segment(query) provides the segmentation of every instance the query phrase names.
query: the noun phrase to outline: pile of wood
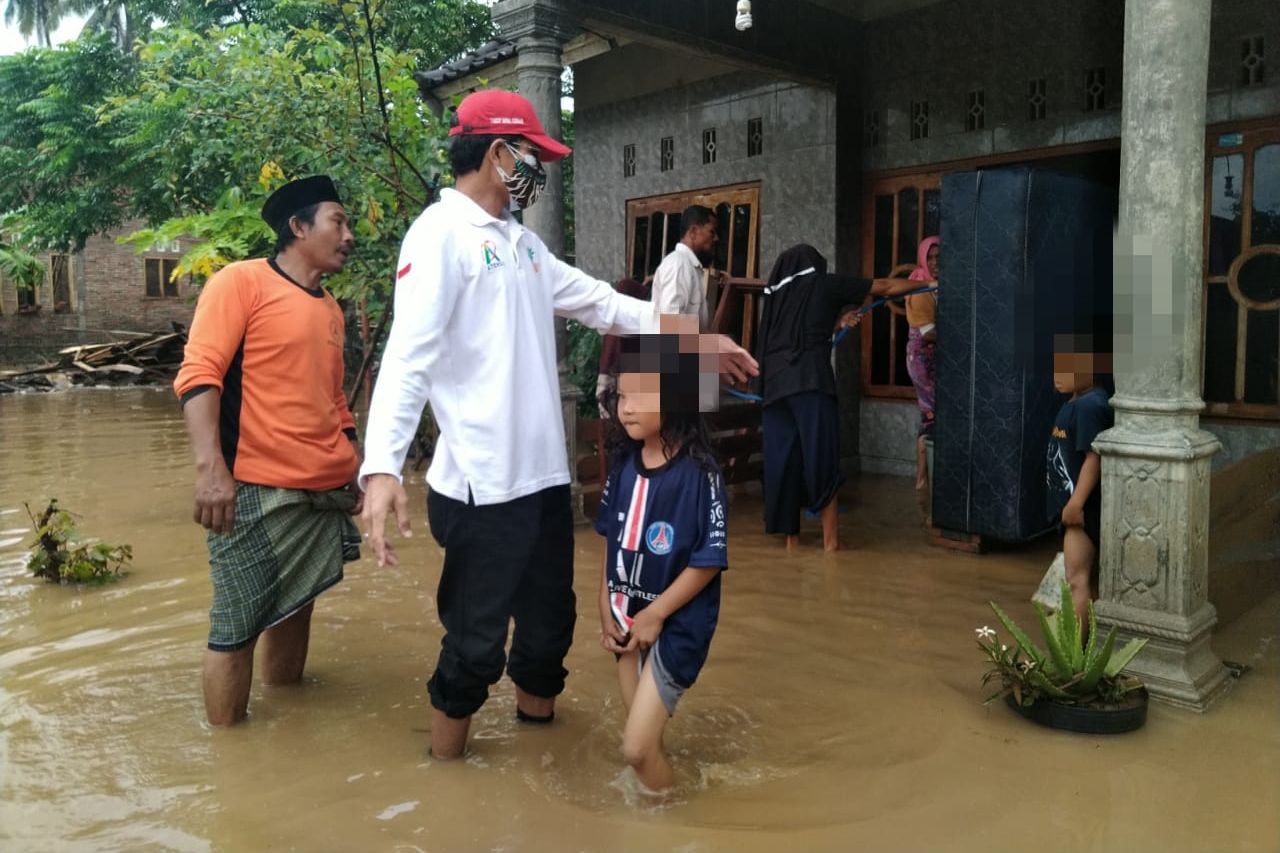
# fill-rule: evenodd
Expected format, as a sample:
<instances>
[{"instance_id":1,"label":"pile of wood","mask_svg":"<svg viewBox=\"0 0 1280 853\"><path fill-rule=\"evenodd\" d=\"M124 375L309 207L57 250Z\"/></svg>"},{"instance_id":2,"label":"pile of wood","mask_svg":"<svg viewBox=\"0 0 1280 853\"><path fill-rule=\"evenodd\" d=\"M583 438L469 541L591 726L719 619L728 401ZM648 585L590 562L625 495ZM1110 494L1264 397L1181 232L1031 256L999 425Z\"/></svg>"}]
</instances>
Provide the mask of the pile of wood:
<instances>
[{"instance_id":1,"label":"pile of wood","mask_svg":"<svg viewBox=\"0 0 1280 853\"><path fill-rule=\"evenodd\" d=\"M71 385L94 386L116 386L166 383L172 380L181 364L186 341L186 328L175 322L171 332L151 333L112 331L108 334L117 339L107 343L77 345L59 351L57 360L37 366L9 371L0 371L0 393L10 393L21 390L50 390Z\"/></svg>"}]
</instances>

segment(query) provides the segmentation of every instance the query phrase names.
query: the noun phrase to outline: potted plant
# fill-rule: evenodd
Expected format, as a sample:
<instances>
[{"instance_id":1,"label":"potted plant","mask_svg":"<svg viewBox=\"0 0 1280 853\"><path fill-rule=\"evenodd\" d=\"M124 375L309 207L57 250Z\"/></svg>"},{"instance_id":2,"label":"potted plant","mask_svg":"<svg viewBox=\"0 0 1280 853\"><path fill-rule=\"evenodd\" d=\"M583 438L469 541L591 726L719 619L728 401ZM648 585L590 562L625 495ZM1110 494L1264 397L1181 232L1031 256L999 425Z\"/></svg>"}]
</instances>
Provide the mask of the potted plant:
<instances>
[{"instance_id":1,"label":"potted plant","mask_svg":"<svg viewBox=\"0 0 1280 853\"><path fill-rule=\"evenodd\" d=\"M1115 649L1115 627L1111 628L1099 645L1096 618L1091 601L1088 612L1089 630L1087 645L1082 642L1081 622L1075 615L1068 583L1061 583L1061 606L1056 613L1048 613L1038 601L1034 603L1044 642L1042 649L993 601L990 606L1012 639L1013 645L1003 642L995 630L987 626L977 629L978 646L993 666L982 677L983 686L997 680L1001 688L986 699L987 703L1000 698L1025 717L1039 723L1061 729L1098 734L1117 733L1136 729L1145 723L1148 695L1139 678L1122 676L1121 672L1146 645L1147 639L1131 639L1123 648Z\"/></svg>"}]
</instances>

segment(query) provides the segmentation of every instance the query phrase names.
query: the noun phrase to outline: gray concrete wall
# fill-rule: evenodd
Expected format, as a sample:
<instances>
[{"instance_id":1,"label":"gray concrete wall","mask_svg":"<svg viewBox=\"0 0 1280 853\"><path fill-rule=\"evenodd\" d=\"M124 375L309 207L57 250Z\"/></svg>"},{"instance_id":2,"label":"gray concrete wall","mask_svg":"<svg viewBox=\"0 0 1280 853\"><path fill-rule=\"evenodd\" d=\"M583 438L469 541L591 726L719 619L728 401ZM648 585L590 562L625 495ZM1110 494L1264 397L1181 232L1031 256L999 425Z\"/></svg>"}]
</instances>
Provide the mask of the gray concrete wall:
<instances>
[{"instance_id":1,"label":"gray concrete wall","mask_svg":"<svg viewBox=\"0 0 1280 853\"><path fill-rule=\"evenodd\" d=\"M760 275L765 276L779 252L796 242L809 242L832 259L835 245L835 97L831 91L782 81L762 73L736 71L705 77L710 65L666 56L667 68L653 49L629 45L580 64L575 70L575 204L578 265L591 274L612 281L625 276L626 202L631 199L761 180ZM756 116L763 120L763 154L747 157L747 122ZM718 148L716 163L703 165L701 154L702 131L716 128ZM675 169L663 173L659 167L660 139L674 137ZM623 177L623 146L636 145L636 175ZM685 67L697 80L672 88L652 92L653 81L678 82Z\"/></svg>"},{"instance_id":2,"label":"gray concrete wall","mask_svg":"<svg viewBox=\"0 0 1280 853\"><path fill-rule=\"evenodd\" d=\"M1117 0L1053 2L1046 0L950 0L933 6L868 24L863 62L864 110L879 117L879 141L863 150L864 171L872 172L1072 144L1118 139L1120 119L1124 3ZM1217 0L1213 3L1207 124L1280 115L1280 3L1275 0ZM1241 40L1250 35L1262 35L1270 53L1265 84L1246 88L1240 82ZM1085 68L1105 68L1105 109L1085 111ZM981 88L985 97L984 128L966 131L967 94ZM912 101L928 101L930 121L927 139L910 140ZM1046 117L1031 121L1028 111L1029 84L1034 77L1045 79Z\"/></svg>"},{"instance_id":3,"label":"gray concrete wall","mask_svg":"<svg viewBox=\"0 0 1280 853\"><path fill-rule=\"evenodd\" d=\"M591 273L614 281L625 273L625 203L628 199L754 180L763 181L760 265L764 276L779 250L803 239L833 258L836 241L835 162L844 154L836 144L835 96L829 91L641 45L629 45L576 66L578 264ZM1087 142L1119 140L1124 4L1118 0L947 0L919 10L867 24L861 58L863 111L879 114L879 139L858 153L866 173ZM1218 0L1214 3L1206 121L1211 124L1280 115L1280 2L1276 0ZM871 471L912 473L917 412L913 404L856 400L857 374L840 371L851 391L841 408L860 430L857 464ZM1280 441L1280 426L1205 425L1223 440L1225 450L1213 460L1216 468ZM1241 40L1259 34L1270 49L1266 83L1260 86L1240 85ZM1085 111L1085 68L1106 69L1106 107ZM756 115L765 119L765 154L746 158L746 121ZM1045 78L1047 117L1032 122L1027 114L1030 79ZM966 95L977 88L985 94L984 128L965 130ZM929 138L909 139L911 101L929 101ZM717 126L720 144L718 163L703 167L700 156L701 130ZM659 139L675 136L677 169L665 173L658 170ZM637 175L623 179L622 146L636 144Z\"/></svg>"}]
</instances>

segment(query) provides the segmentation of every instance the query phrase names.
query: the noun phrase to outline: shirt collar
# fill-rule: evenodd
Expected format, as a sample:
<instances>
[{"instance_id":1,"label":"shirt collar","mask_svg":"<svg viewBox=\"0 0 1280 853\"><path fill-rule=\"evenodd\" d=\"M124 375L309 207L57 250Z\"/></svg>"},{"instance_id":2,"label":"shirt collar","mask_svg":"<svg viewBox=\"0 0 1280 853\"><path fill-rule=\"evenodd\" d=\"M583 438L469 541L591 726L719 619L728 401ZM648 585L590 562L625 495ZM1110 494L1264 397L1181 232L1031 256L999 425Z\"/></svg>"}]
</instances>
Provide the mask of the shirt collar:
<instances>
[{"instance_id":1,"label":"shirt collar","mask_svg":"<svg viewBox=\"0 0 1280 853\"><path fill-rule=\"evenodd\" d=\"M469 223L477 227L482 227L490 225L511 228L513 237L517 238L522 234L524 229L509 211L503 211L501 218L495 218L469 197L453 188L445 188L441 190L440 201L448 206L457 208L460 215L464 216Z\"/></svg>"},{"instance_id":2,"label":"shirt collar","mask_svg":"<svg viewBox=\"0 0 1280 853\"><path fill-rule=\"evenodd\" d=\"M685 253L700 270L703 266L702 263L695 252L688 246L682 242L678 242L676 245L675 251Z\"/></svg>"}]
</instances>

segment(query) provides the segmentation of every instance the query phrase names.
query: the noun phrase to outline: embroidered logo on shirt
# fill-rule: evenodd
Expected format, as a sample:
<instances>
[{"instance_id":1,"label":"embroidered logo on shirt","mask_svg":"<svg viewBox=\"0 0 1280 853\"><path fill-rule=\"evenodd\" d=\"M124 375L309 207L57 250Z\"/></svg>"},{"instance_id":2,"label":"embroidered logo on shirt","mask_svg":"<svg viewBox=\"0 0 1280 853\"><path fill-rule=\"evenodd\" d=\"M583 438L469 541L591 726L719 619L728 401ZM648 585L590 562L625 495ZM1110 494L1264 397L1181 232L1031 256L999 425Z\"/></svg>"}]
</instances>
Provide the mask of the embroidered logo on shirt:
<instances>
[{"instance_id":1,"label":"embroidered logo on shirt","mask_svg":"<svg viewBox=\"0 0 1280 853\"><path fill-rule=\"evenodd\" d=\"M484 262L488 270L493 270L503 266L496 244L489 240L485 240L482 244L482 250Z\"/></svg>"},{"instance_id":2,"label":"embroidered logo on shirt","mask_svg":"<svg viewBox=\"0 0 1280 853\"><path fill-rule=\"evenodd\" d=\"M671 524L661 521L651 523L646 531L645 538L646 544L652 553L660 555L667 554L672 550L674 537L674 530Z\"/></svg>"},{"instance_id":3,"label":"embroidered logo on shirt","mask_svg":"<svg viewBox=\"0 0 1280 853\"><path fill-rule=\"evenodd\" d=\"M535 253L533 249L529 247L528 252L528 256L534 272L539 274L540 270L540 266L535 258Z\"/></svg>"},{"instance_id":4,"label":"embroidered logo on shirt","mask_svg":"<svg viewBox=\"0 0 1280 853\"><path fill-rule=\"evenodd\" d=\"M397 272L397 280L401 279L410 273L412 267L412 263L408 263L402 268Z\"/></svg>"}]
</instances>

